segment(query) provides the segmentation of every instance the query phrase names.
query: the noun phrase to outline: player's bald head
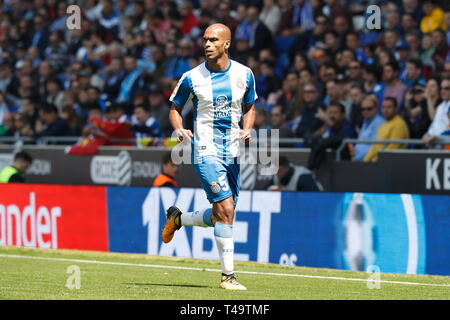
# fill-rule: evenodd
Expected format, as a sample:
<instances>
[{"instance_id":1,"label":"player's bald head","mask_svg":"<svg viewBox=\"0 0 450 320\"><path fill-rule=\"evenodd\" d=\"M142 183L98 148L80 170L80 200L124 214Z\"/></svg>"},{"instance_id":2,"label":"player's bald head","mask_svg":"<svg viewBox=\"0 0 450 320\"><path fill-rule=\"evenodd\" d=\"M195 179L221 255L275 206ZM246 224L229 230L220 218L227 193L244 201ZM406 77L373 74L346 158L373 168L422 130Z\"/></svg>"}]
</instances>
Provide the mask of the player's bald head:
<instances>
[{"instance_id":1,"label":"player's bald head","mask_svg":"<svg viewBox=\"0 0 450 320\"><path fill-rule=\"evenodd\" d=\"M225 25L220 23L216 23L209 26L205 31L205 35L210 34L214 34L220 39L224 41L229 40L227 41L231 41L231 30Z\"/></svg>"}]
</instances>

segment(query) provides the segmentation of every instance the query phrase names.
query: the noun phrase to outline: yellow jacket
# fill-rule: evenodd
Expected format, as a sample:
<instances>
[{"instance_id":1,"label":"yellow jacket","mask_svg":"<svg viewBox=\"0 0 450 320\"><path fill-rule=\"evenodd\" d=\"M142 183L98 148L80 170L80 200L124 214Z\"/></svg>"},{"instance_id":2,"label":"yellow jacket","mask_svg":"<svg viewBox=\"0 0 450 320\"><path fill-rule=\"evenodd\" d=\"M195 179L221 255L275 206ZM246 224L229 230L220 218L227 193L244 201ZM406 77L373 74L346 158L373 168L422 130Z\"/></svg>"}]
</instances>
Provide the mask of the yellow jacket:
<instances>
[{"instance_id":1,"label":"yellow jacket","mask_svg":"<svg viewBox=\"0 0 450 320\"><path fill-rule=\"evenodd\" d=\"M396 139L409 139L409 130L407 125L405 121L397 114L394 118L381 124L377 131L376 140ZM400 149L405 146L402 144L373 144L366 155L364 159L366 162L378 160L378 152L383 149L385 150L394 149Z\"/></svg>"},{"instance_id":2,"label":"yellow jacket","mask_svg":"<svg viewBox=\"0 0 450 320\"><path fill-rule=\"evenodd\" d=\"M421 20L420 27L422 33L428 33L438 29L446 30L446 27L444 22L444 18L445 14L443 10L439 8L435 8L431 13L429 16L426 16Z\"/></svg>"}]
</instances>

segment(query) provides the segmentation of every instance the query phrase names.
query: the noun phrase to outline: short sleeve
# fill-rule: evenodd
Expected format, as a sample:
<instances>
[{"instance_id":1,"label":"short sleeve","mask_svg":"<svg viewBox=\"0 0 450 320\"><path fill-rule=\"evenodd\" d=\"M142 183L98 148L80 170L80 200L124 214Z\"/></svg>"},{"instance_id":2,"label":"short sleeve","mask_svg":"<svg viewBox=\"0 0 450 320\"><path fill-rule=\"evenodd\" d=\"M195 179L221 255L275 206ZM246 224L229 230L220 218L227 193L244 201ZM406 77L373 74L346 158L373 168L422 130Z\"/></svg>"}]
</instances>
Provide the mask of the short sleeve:
<instances>
[{"instance_id":1,"label":"short sleeve","mask_svg":"<svg viewBox=\"0 0 450 320\"><path fill-rule=\"evenodd\" d=\"M256 99L258 98L256 91L255 82L254 76L252 71L249 69L247 74L246 85L246 91L243 98L243 103L246 107L247 106L254 104Z\"/></svg>"},{"instance_id":2,"label":"short sleeve","mask_svg":"<svg viewBox=\"0 0 450 320\"><path fill-rule=\"evenodd\" d=\"M178 82L177 85L173 91L169 101L179 107L183 107L188 100L190 96L191 92L191 88L189 78L186 74L183 74L183 75Z\"/></svg>"}]
</instances>

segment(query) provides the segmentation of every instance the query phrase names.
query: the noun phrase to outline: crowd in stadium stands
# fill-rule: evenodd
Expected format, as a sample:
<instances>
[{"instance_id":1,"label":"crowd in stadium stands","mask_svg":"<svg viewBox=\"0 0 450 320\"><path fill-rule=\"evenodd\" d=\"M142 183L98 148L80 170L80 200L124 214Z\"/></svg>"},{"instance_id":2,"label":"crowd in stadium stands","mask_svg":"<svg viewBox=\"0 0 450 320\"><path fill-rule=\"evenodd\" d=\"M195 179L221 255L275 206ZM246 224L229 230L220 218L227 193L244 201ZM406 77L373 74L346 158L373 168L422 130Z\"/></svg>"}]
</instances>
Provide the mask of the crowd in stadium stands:
<instances>
[{"instance_id":1,"label":"crowd in stadium stands","mask_svg":"<svg viewBox=\"0 0 450 320\"><path fill-rule=\"evenodd\" d=\"M222 0L165 1L161 0L104 0L66 1L44 0L0 0L0 135L13 137L76 136L93 134L91 118L99 118L112 123L121 122L137 137L169 137L172 132L168 117L170 95L181 75L203 61L202 33L209 24L220 22L229 26L233 34L230 58L251 68L255 76L258 95L256 129L280 129L280 137L302 137L305 143L295 145L315 148L336 146L344 138L375 139L423 139L424 147L431 146L436 136L449 133L450 79L450 6L449 1L389 0L250 0L244 1ZM380 148L403 148L402 144L378 145L357 144L347 151L347 158L362 161L375 161ZM74 3L81 7L81 27L71 30L66 26L67 7ZM370 14L365 11L373 3L381 8L381 29L368 28L366 22ZM183 110L187 128L192 129L193 111L190 105Z\"/></svg>"}]
</instances>

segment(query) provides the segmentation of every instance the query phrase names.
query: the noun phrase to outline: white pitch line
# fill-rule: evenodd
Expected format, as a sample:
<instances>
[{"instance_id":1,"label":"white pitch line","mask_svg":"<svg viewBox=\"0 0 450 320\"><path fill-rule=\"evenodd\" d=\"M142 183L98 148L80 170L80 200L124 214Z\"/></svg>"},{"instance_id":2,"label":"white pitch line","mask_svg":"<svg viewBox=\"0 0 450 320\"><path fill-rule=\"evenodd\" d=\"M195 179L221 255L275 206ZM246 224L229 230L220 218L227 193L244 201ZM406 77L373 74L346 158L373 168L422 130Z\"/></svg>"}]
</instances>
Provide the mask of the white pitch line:
<instances>
[{"instance_id":1,"label":"white pitch line","mask_svg":"<svg viewBox=\"0 0 450 320\"><path fill-rule=\"evenodd\" d=\"M7 258L29 259L40 260L54 261L86 263L95 264L141 267L150 268L170 269L181 270L198 271L221 272L221 269L200 268L175 266L144 264L138 264L119 262L113 262L94 260L73 259L63 258L54 258L46 257L28 256L16 255L0 254L0 257ZM450 284L438 284L414 282L395 281L385 280L379 280L355 278L336 277L326 276L303 275L299 274L269 273L267 272L239 271L239 273L244 274L290 277L306 278L345 281L356 281L365 282L370 281L372 282L377 281L380 283L396 284L421 286L444 287L450 287Z\"/></svg>"}]
</instances>

